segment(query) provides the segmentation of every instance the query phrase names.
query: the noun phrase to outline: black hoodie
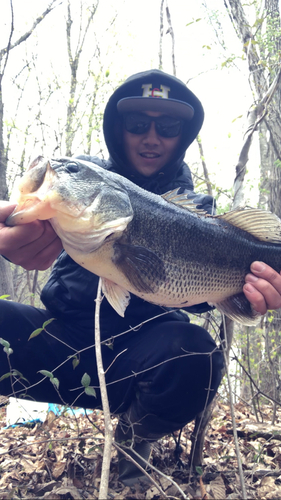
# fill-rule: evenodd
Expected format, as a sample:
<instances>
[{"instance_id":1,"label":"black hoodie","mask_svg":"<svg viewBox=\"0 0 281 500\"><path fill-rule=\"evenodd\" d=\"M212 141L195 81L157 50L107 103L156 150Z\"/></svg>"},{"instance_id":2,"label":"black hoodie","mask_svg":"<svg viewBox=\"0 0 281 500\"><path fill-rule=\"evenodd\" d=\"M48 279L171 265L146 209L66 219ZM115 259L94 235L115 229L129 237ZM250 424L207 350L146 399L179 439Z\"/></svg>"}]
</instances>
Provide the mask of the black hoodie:
<instances>
[{"instance_id":1,"label":"black hoodie","mask_svg":"<svg viewBox=\"0 0 281 500\"><path fill-rule=\"evenodd\" d=\"M110 157L107 161L95 157L83 155L78 158L97 163L104 168L118 173L126 177L136 184L151 192L162 194L170 190L180 187L184 190L193 191L193 184L189 168L183 161L186 150L196 137L203 123L204 115L202 105L196 96L178 79L158 70L152 70L136 74L127 79L124 84L117 88L109 100L104 113L104 135ZM184 125L181 142L175 157L158 172L150 177L144 176L128 167L123 152L121 144L116 131L120 125L120 116L117 110L117 104L121 99L137 95L137 89L148 83L158 88L163 84L173 89L177 99L189 104L194 110L193 118ZM62 252L55 265L48 282L42 292L41 300L55 317L68 319L72 317L86 322L92 317L97 289L98 278L94 275L76 264L66 253ZM150 304L131 294L131 300L125 314L125 318L121 318L111 307L106 300L103 300L101 310L101 328L103 339L125 330L128 326L135 326L149 318L159 315L165 308ZM212 204L211 196L198 196L198 204L203 205L205 210L210 211ZM166 319L180 319L189 320L186 314L176 311L164 317ZM206 303L187 309L193 312L203 312L211 309Z\"/></svg>"}]
</instances>

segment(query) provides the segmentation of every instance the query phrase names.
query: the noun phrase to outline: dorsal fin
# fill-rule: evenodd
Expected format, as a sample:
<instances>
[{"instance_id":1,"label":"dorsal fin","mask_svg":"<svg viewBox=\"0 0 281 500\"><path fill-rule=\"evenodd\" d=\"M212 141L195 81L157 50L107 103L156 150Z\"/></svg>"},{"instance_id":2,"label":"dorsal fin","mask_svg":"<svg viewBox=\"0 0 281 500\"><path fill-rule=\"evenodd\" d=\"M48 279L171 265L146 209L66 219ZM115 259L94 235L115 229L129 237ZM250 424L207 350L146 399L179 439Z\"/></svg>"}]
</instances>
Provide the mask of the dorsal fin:
<instances>
[{"instance_id":1,"label":"dorsal fin","mask_svg":"<svg viewBox=\"0 0 281 500\"><path fill-rule=\"evenodd\" d=\"M281 243L281 220L273 213L261 209L239 208L232 211L219 215L214 216L214 218L219 218L249 233L261 241L273 243Z\"/></svg>"},{"instance_id":2,"label":"dorsal fin","mask_svg":"<svg viewBox=\"0 0 281 500\"><path fill-rule=\"evenodd\" d=\"M197 208L197 204L194 203L192 198L186 193L179 194L178 191L179 193L180 188L176 188L176 189L169 191L165 194L161 195L163 199L174 204L199 215L208 215L206 211L202 209ZM195 198L196 194L194 194Z\"/></svg>"}]
</instances>

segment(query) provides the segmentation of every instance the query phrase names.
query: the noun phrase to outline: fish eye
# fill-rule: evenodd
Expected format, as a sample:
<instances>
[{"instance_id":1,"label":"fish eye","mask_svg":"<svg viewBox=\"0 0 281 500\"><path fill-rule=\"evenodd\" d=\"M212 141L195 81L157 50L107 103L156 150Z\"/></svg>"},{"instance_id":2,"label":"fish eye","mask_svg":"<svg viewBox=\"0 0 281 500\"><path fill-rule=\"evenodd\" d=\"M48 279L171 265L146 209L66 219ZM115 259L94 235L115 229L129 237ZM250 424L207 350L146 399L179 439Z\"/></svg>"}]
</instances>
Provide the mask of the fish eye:
<instances>
[{"instance_id":1,"label":"fish eye","mask_svg":"<svg viewBox=\"0 0 281 500\"><path fill-rule=\"evenodd\" d=\"M71 173L75 173L79 171L79 165L77 163L73 162L68 162L65 167L66 170Z\"/></svg>"}]
</instances>

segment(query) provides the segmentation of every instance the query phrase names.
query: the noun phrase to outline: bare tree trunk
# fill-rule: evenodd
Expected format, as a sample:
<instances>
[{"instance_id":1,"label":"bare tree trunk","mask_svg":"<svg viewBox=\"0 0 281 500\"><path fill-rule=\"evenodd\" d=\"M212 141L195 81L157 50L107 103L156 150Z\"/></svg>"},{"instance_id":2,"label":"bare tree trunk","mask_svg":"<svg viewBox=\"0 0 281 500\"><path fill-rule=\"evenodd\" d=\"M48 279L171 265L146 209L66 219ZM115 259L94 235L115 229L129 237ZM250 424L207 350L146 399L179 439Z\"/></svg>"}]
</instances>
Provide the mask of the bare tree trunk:
<instances>
[{"instance_id":1,"label":"bare tree trunk","mask_svg":"<svg viewBox=\"0 0 281 500\"><path fill-rule=\"evenodd\" d=\"M280 67L281 27L279 5L279 0L265 0L260 11L256 11L256 22L248 21L241 0L224 0L236 32L242 43L247 60L250 78L250 85L258 103L254 108L257 112L255 120L259 127L259 139L261 166L261 172L259 206L268 209L281 217L281 114L280 106L281 92L281 76ZM266 351L268 356L272 379L270 388L274 390L274 400L278 399L277 388L279 384L278 375L280 356L278 347L274 359L270 355L270 351L267 344ZM271 341L281 329L280 310L271 312L271 322L266 321L266 339L271 333ZM267 380L262 380L264 386ZM253 130L258 127L254 125ZM250 28L251 24L254 28Z\"/></svg>"},{"instance_id":2,"label":"bare tree trunk","mask_svg":"<svg viewBox=\"0 0 281 500\"><path fill-rule=\"evenodd\" d=\"M14 17L13 4L12 0L10 2L11 18L11 22L9 38L6 47L0 50L0 199L4 200L8 200L8 189L6 176L7 174L7 156L8 152L4 140L4 106L3 87L2 85L5 72L9 57L10 51L29 38L37 26L53 8L53 6L57 0L53 0L44 12L36 19L31 28L22 35L13 43L12 39L14 31ZM9 295L12 299L14 296L12 273L10 265L4 258L0 257L0 296L5 295Z\"/></svg>"},{"instance_id":3,"label":"bare tree trunk","mask_svg":"<svg viewBox=\"0 0 281 500\"><path fill-rule=\"evenodd\" d=\"M172 24L170 12L168 4L168 0L166 0L166 14L169 28L168 31L171 36L172 44L172 55L171 53L172 59L173 71L173 75L176 76L176 72L175 53L175 41L174 32Z\"/></svg>"},{"instance_id":4,"label":"bare tree trunk","mask_svg":"<svg viewBox=\"0 0 281 500\"><path fill-rule=\"evenodd\" d=\"M173 75L176 76L175 50L175 39L174 32L172 24L171 16L168 4L168 0L166 0L166 15L168 25L168 29L166 33L171 35L172 45L172 49L171 54L173 70ZM160 27L159 50L159 69L162 70L163 68L163 46L164 24L164 2L165 0L161 0L160 9Z\"/></svg>"},{"instance_id":5,"label":"bare tree trunk","mask_svg":"<svg viewBox=\"0 0 281 500\"><path fill-rule=\"evenodd\" d=\"M164 23L163 16L164 0L161 0L160 11L160 29L159 48L159 69L162 70L163 68L163 41Z\"/></svg>"},{"instance_id":6,"label":"bare tree trunk","mask_svg":"<svg viewBox=\"0 0 281 500\"><path fill-rule=\"evenodd\" d=\"M77 74L81 55L87 34L98 6L99 0L96 0L96 4L92 6L85 29L82 24L82 9L81 14L78 42L74 54L72 52L72 28L73 20L71 14L71 9L70 0L68 0L66 29L68 56L69 66L71 71L70 88L67 111L66 130L66 156L72 156L72 146L76 130L76 126L74 126L75 120L75 114L78 100L76 95L77 83Z\"/></svg>"}]
</instances>

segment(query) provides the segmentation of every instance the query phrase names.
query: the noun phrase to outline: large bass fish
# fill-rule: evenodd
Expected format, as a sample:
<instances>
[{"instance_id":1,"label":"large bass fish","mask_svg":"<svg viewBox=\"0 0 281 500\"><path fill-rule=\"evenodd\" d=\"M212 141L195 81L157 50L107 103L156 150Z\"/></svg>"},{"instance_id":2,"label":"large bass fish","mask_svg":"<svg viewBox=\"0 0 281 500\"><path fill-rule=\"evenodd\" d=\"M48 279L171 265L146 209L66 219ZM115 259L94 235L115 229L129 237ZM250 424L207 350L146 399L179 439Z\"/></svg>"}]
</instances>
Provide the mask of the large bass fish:
<instances>
[{"instance_id":1,"label":"large bass fish","mask_svg":"<svg viewBox=\"0 0 281 500\"><path fill-rule=\"evenodd\" d=\"M229 317L246 325L256 324L257 317L242 291L245 276L250 270L250 264L256 260L264 261L279 272L281 268L281 220L271 213L255 209L238 210L215 216L209 216L197 210L190 200L174 191L162 196L155 195L140 188L125 178L86 161L68 158L46 161L40 156L23 177L17 189L17 206L6 221L7 225L25 224L36 219L49 220L61 240L66 251L78 264L101 277L103 293L114 309L123 317L130 298L130 292L154 304L181 308L204 302L215 306Z\"/></svg>"}]
</instances>

